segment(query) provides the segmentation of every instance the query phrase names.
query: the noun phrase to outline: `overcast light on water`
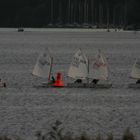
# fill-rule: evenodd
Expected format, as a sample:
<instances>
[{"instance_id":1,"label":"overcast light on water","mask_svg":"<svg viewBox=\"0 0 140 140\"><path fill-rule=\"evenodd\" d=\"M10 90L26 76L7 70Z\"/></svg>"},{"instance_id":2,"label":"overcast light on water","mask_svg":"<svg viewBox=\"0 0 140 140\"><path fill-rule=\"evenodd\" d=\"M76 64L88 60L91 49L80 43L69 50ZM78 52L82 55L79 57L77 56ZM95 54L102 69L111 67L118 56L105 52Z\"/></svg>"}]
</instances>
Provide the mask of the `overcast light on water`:
<instances>
[{"instance_id":1,"label":"overcast light on water","mask_svg":"<svg viewBox=\"0 0 140 140\"><path fill-rule=\"evenodd\" d=\"M31 139L35 140L35 132L39 130L46 132L50 129L51 125L57 120L61 120L66 131L71 131L76 134L80 134L85 131L90 136L94 136L99 133L106 136L107 134L111 133L120 138L120 137L128 126L138 140L140 138L139 134L140 130L140 89L132 89L128 88L128 83L135 83L135 80L129 78L132 67L136 58L140 58L140 32L132 32L116 31L107 32L104 30L80 29L32 29L28 28L23 32L17 32L17 29L0 29L0 78L7 82L7 88L0 88L0 134L7 135L13 137L18 136L23 139L31 140ZM109 82L112 83L113 87L109 89L89 89L63 88L59 89L51 88L35 88L34 85L38 85L47 80L36 77L31 74L39 54L45 47L49 48L51 54L54 58L53 73L60 72L62 73L63 81L64 84L72 80L67 77L67 72L73 55L80 47L88 57L91 63L99 48L104 53L108 61L109 73Z\"/></svg>"}]
</instances>

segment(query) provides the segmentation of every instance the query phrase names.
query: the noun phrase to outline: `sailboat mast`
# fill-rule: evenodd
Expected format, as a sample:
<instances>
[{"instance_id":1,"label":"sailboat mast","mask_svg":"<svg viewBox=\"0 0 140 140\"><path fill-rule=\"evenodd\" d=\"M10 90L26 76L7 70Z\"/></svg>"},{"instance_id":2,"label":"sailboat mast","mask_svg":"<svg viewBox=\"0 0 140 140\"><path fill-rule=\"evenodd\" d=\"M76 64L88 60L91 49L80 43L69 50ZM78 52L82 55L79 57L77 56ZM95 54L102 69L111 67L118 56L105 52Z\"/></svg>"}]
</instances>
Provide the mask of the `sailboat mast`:
<instances>
[{"instance_id":1,"label":"sailboat mast","mask_svg":"<svg viewBox=\"0 0 140 140\"><path fill-rule=\"evenodd\" d=\"M50 80L52 69L53 61L53 57L51 57L51 62L49 74L48 78L48 82L50 82Z\"/></svg>"},{"instance_id":2,"label":"sailboat mast","mask_svg":"<svg viewBox=\"0 0 140 140\"><path fill-rule=\"evenodd\" d=\"M89 83L89 57L88 59L88 64L87 69L88 67L88 72L87 83Z\"/></svg>"}]
</instances>

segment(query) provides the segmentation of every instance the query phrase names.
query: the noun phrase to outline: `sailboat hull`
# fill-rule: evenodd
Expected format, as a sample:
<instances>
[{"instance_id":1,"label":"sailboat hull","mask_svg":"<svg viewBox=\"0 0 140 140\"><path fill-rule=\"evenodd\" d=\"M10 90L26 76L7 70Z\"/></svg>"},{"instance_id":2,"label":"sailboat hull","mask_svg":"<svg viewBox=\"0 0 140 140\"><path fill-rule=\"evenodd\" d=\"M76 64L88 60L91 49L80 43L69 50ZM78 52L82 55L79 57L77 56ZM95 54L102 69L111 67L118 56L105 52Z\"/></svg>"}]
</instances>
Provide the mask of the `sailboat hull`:
<instances>
[{"instance_id":1,"label":"sailboat hull","mask_svg":"<svg viewBox=\"0 0 140 140\"><path fill-rule=\"evenodd\" d=\"M132 83L127 85L129 86L127 87L132 88L140 88L140 84Z\"/></svg>"},{"instance_id":2,"label":"sailboat hull","mask_svg":"<svg viewBox=\"0 0 140 140\"><path fill-rule=\"evenodd\" d=\"M88 83L90 84L86 83L68 83L66 87L71 88L111 88L112 86L112 84L98 84Z\"/></svg>"},{"instance_id":3,"label":"sailboat hull","mask_svg":"<svg viewBox=\"0 0 140 140\"><path fill-rule=\"evenodd\" d=\"M85 87L90 88L111 88L112 86L112 84L96 84L90 83L85 85L87 86Z\"/></svg>"},{"instance_id":4,"label":"sailboat hull","mask_svg":"<svg viewBox=\"0 0 140 140\"><path fill-rule=\"evenodd\" d=\"M67 83L66 87L71 88L86 88L86 84L84 83Z\"/></svg>"},{"instance_id":5,"label":"sailboat hull","mask_svg":"<svg viewBox=\"0 0 140 140\"><path fill-rule=\"evenodd\" d=\"M66 83L68 84L61 87L56 87L51 85L47 83L42 83L42 85L35 86L33 87L40 88L96 88L94 89L100 88L98 89L107 88L111 88L112 86L112 84L96 84L88 83L90 84L84 83Z\"/></svg>"}]
</instances>

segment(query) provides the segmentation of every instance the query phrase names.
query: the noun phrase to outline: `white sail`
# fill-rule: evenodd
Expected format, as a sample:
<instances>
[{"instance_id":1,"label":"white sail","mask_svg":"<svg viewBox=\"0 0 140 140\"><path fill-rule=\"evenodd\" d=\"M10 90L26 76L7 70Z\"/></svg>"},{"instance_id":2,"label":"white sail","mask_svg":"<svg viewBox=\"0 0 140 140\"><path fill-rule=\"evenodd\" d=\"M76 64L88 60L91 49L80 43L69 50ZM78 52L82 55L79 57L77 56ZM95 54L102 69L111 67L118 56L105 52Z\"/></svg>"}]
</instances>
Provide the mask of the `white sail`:
<instances>
[{"instance_id":1,"label":"white sail","mask_svg":"<svg viewBox=\"0 0 140 140\"><path fill-rule=\"evenodd\" d=\"M99 52L95 58L95 59L92 64L90 68L89 75L90 78L94 79L103 80L107 80L108 76L108 71L106 59L100 51Z\"/></svg>"},{"instance_id":2,"label":"white sail","mask_svg":"<svg viewBox=\"0 0 140 140\"><path fill-rule=\"evenodd\" d=\"M140 60L136 59L135 64L133 66L131 73L131 78L138 79L140 79Z\"/></svg>"},{"instance_id":3,"label":"white sail","mask_svg":"<svg viewBox=\"0 0 140 140\"><path fill-rule=\"evenodd\" d=\"M87 78L88 74L88 60L84 53L80 50L82 49L79 49L75 54L73 58L68 72L68 76L73 78L78 79L78 78L83 79Z\"/></svg>"},{"instance_id":4,"label":"white sail","mask_svg":"<svg viewBox=\"0 0 140 140\"><path fill-rule=\"evenodd\" d=\"M48 49L44 49L46 50L44 51L40 54L38 58L35 66L32 73L34 75L45 78L49 78L49 76L51 72L52 62L52 58L49 53Z\"/></svg>"}]
</instances>

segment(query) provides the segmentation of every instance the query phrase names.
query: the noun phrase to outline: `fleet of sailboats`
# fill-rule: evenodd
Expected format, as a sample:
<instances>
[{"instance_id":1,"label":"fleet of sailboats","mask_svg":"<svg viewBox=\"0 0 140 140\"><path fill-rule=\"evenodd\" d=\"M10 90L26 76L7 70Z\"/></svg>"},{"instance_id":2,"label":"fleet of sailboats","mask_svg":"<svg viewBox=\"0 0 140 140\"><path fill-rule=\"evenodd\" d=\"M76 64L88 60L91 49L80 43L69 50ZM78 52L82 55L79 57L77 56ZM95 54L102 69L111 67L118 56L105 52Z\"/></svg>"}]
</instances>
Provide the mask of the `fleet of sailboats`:
<instances>
[{"instance_id":1,"label":"fleet of sailboats","mask_svg":"<svg viewBox=\"0 0 140 140\"><path fill-rule=\"evenodd\" d=\"M58 84L61 84L61 86L55 86L58 87L79 88L109 88L113 85L112 84L108 82L109 76L108 65L107 60L104 54L103 54L100 49L97 54L93 60L92 61L88 59L88 58L82 50L83 49L78 49L74 55L71 62L70 66L68 70L68 76L76 81L80 79L80 82L75 82L67 83L67 85L63 86L62 85L61 78L56 80ZM39 77L49 79L44 83L41 85L47 87L52 87L51 83L51 79L50 79L52 71L53 59L47 47L39 56L32 72L32 74ZM140 60L138 59L137 58L132 68L131 75L130 73L130 78L136 79L139 80L139 82L133 83L128 85L128 87L133 88L140 88L140 80ZM99 82L97 83L92 82L95 80L99 81ZM61 76L60 72L59 75L56 77L61 77ZM102 81L104 81L104 83L100 82L101 80ZM56 85L56 82L55 84L52 85Z\"/></svg>"},{"instance_id":2,"label":"fleet of sailboats","mask_svg":"<svg viewBox=\"0 0 140 140\"><path fill-rule=\"evenodd\" d=\"M83 80L83 79L87 79L87 82L85 83L68 83L67 86L70 87L82 87L93 88L98 87L102 88L107 88L111 87L111 84L98 84L92 83L91 79L92 81L93 79L100 80L107 80L108 78L108 72L107 63L105 58L102 54L100 50L97 55L91 65L90 64L88 59L81 49L79 49L75 54L73 58L68 72L68 76L73 78L75 79L79 79L79 78Z\"/></svg>"}]
</instances>

